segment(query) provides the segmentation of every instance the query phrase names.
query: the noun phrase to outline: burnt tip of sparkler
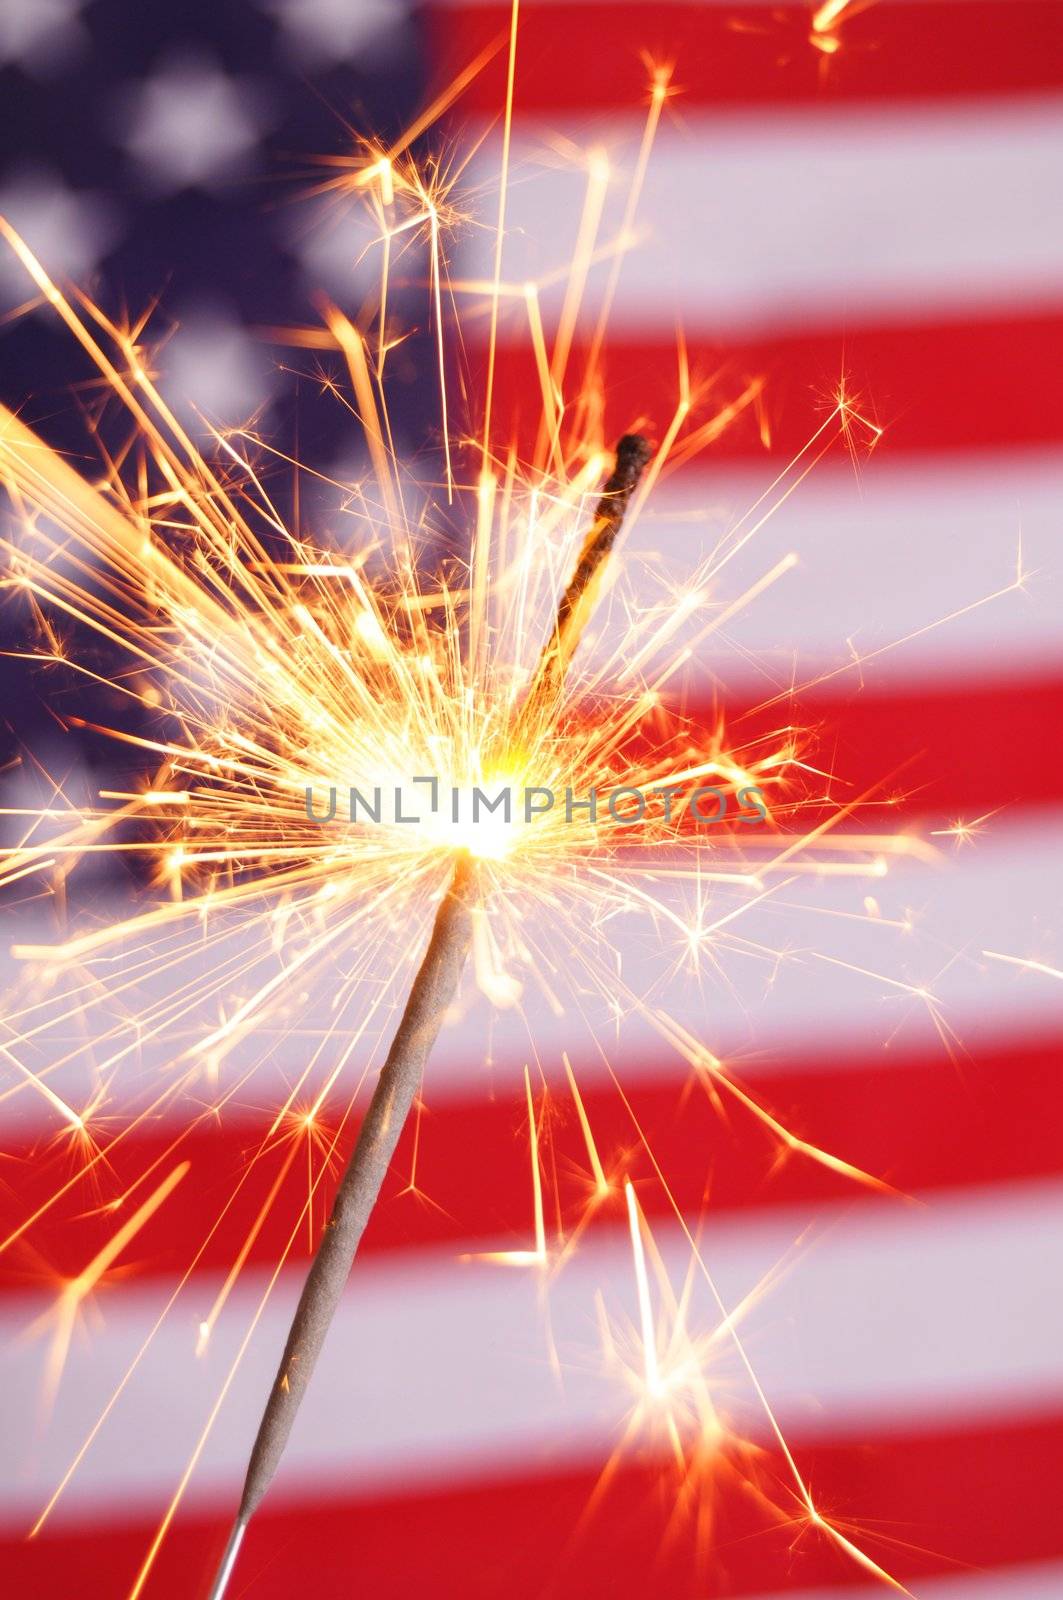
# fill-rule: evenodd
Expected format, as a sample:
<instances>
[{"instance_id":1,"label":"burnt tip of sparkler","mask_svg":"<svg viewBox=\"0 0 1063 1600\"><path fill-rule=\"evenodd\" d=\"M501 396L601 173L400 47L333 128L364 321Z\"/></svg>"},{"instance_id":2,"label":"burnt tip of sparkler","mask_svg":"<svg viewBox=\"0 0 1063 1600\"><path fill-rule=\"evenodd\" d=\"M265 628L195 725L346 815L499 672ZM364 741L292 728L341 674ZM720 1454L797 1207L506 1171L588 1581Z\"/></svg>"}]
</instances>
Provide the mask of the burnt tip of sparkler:
<instances>
[{"instance_id":1,"label":"burnt tip of sparkler","mask_svg":"<svg viewBox=\"0 0 1063 1600\"><path fill-rule=\"evenodd\" d=\"M597 511L599 526L597 538L604 533L610 540L616 536L630 500L653 453L648 440L641 434L632 433L621 436L616 447L613 471L602 488Z\"/></svg>"},{"instance_id":2,"label":"burnt tip of sparkler","mask_svg":"<svg viewBox=\"0 0 1063 1600\"><path fill-rule=\"evenodd\" d=\"M247 1519L239 1516L234 1523L210 1590L208 1600L223 1600L234 1568L242 1541L247 1528Z\"/></svg>"},{"instance_id":3,"label":"burnt tip of sparkler","mask_svg":"<svg viewBox=\"0 0 1063 1600\"><path fill-rule=\"evenodd\" d=\"M652 449L646 437L638 433L631 433L622 435L616 446L614 472L610 481L619 480L618 487L633 486L638 480L652 456Z\"/></svg>"}]
</instances>

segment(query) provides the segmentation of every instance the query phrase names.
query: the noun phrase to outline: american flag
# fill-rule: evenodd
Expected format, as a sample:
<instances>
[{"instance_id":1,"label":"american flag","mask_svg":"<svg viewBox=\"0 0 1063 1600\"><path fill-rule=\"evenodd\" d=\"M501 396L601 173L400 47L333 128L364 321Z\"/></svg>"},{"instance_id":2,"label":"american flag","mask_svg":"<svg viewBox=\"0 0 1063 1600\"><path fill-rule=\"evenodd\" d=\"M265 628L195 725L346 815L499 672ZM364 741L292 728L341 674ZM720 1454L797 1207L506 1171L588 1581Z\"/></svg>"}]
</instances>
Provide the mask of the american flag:
<instances>
[{"instance_id":1,"label":"american flag","mask_svg":"<svg viewBox=\"0 0 1063 1600\"><path fill-rule=\"evenodd\" d=\"M650 60L675 67L612 317L604 397L607 436L673 408L678 327L694 377L724 397L763 377L762 402L657 490L632 542L678 575L802 448L842 381L884 433L869 461L832 454L769 523L745 579L793 549L799 564L693 663L690 703L755 728L782 714L791 685L838 795L875 793L887 828L934 840L940 859L900 861L865 906L866 883L813 879L743 924L750 945L705 993L674 977L669 1002L795 1131L885 1179L897 1193L865 1193L817 1166L774 1163L762 1137L685 1093L685 1068L634 1026L612 1031L609 1053L731 1306L771 1279L743 1326L756 1371L819 1503L924 1600L1053 1600L1063 1593L1063 1526L1056 1487L1063 1443L1063 1189L1060 1146L1063 638L1063 5L1054 0L858 0L846 5L522 0L505 276L535 279L573 250L584 178L558 151L601 149L620 176L637 160ZM621 1225L596 1229L550 1292L548 1327L537 1280L468 1258L523 1244L530 1228L522 1038L466 1025L448 1030L430 1079L417 1159L422 1201L404 1191L412 1153L403 1145L274 1489L251 1527L234 1594L567 1597L851 1596L882 1592L816 1531L764 1517L738 1478L720 1478L707 1552L686 1536L652 1450L630 1452L600 1488L624 1409L593 1367L595 1292L634 1311L629 1244ZM259 329L300 321L318 284L358 304L349 241L266 199L285 161L337 145L336 114L385 131L406 121L453 69L507 36L511 6L492 0L409 7L398 0L230 0L225 4L0 0L0 75L10 122L0 204L56 274L107 283L136 311L157 293L180 324L159 359L173 401L233 420L264 406L267 426L306 445L307 415ZM128 1594L261 1297L293 1214L279 1205L251 1238L246 1228L275 1176L256 1167L241 1207L223 1210L262 1119L249 1103L182 1139L192 1178L115 1263L74 1334L54 1404L43 1403L49 1278L78 1274L109 1233L87 1193L4 1256L0 1308L0 1563L9 1595L108 1600ZM152 1569L148 1597L203 1593L218 1556L302 1276L297 1261L268 1302ZM62 426L70 353L39 313L6 319L4 398ZM0 1203L20 1221L57 1179L41 1105L12 1085L0 1101ZM543 1016L535 1040L544 1062L575 1058L599 1145L612 1160L630 1143L630 1122L596 1060L608 1019ZM89 785L104 759L87 735L58 737L35 679L8 663L3 682L12 743ZM497 174L504 48L461 98L451 136L478 147L469 184ZM498 411L514 415L537 381L515 324L503 317ZM176 1130L164 1120L142 1128L112 1156L116 1186L165 1158ZM41 1534L25 1535L132 1362L136 1369ZM412 376L398 417L412 452L426 435L435 401ZM649 1189L644 1202L663 1258L682 1282L682 1235ZM314 455L340 468L349 449L341 419L313 409ZM244 1264L205 1356L196 1357L197 1328L241 1250ZM484 277L483 240L473 229L453 246L452 273ZM617 933L627 983L638 985L645 936ZM139 1354L195 1251L197 1264L157 1337ZM587 339L603 288L592 273L576 346ZM29 298L5 264L0 280L5 314ZM776 1443L755 1436L765 1472L782 1474ZM619 227L626 188L617 182L602 203Z\"/></svg>"}]
</instances>

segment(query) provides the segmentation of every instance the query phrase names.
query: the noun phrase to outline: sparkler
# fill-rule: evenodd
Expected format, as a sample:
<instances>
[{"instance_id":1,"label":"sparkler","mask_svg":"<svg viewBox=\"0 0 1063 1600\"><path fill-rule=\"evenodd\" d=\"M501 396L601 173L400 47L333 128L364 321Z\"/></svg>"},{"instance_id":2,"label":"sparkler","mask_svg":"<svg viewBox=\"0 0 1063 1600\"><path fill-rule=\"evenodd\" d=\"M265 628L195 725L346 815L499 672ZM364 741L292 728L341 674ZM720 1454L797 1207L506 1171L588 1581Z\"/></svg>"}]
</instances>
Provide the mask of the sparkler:
<instances>
[{"instance_id":1,"label":"sparkler","mask_svg":"<svg viewBox=\"0 0 1063 1600\"><path fill-rule=\"evenodd\" d=\"M472 940L477 874L471 857L462 855L435 919L430 940L384 1065L296 1311L277 1376L254 1443L238 1514L212 1590L212 1600L221 1600L247 1526L274 1475L368 1221L448 1007L453 999ZM624 512L651 453L645 439L632 434L619 441L614 471L604 488L595 520L559 606L555 629L546 644L520 723L535 718L540 700L555 701L562 688L565 666L575 652L605 564L620 532Z\"/></svg>"},{"instance_id":2,"label":"sparkler","mask_svg":"<svg viewBox=\"0 0 1063 1600\"><path fill-rule=\"evenodd\" d=\"M788 725L736 749L723 728L694 728L666 698L693 649L791 569L787 556L722 605L719 577L830 448L879 436L841 394L804 449L680 587L658 584L656 601L607 564L625 514L632 521L671 457L685 458L760 399L761 381L695 425L699 397L681 349L675 411L652 458L637 436L624 441L588 536L586 506L605 470L596 370L569 377L571 334L591 264L608 259L611 299L669 84L657 71L619 243L600 242L603 163L595 156L561 328L548 350L535 285L505 283L500 219L490 283L446 286L489 320L487 395L492 395L500 321L514 305L526 315L540 379L542 419L530 464L513 441L495 445L489 411L472 439L447 433L442 499L471 509L472 547L425 570L439 543L433 503L411 515L386 403L391 278L405 245L426 244L442 413L447 416L442 234L463 215L450 178L411 159L407 138L339 161L322 190L366 207L376 226L382 271L375 306L356 322L327 305L322 329L284 331L287 342L340 357L354 401L331 373L325 384L358 414L372 470L344 496L357 535L325 546L289 524L268 490L264 465L281 458L247 428L214 433L211 452L200 450L157 389L141 333L59 288L8 224L0 232L88 358L129 426L117 450L100 443L102 470L80 474L10 410L0 409L0 475L20 516L21 536L5 541L6 585L26 598L42 631L36 657L99 682L90 660L70 661L62 619L96 631L127 663L108 685L157 718L152 732L104 729L148 755L156 776L89 806L28 808L25 839L0 857L0 882L43 881L57 900L76 861L99 852L151 861L161 896L146 908L53 944L19 947L50 987L13 1007L1 1044L17 1075L10 1093L37 1094L78 1164L0 1243L5 1250L108 1169L110 1156L147 1120L181 1111L164 1172L136 1179L108 1202L120 1220L113 1245L61 1291L63 1328L151 1207L166 1204L184 1176L182 1133L230 1108L255 1075L266 1023L289 1028L299 986L332 971L336 948L347 953L324 1039L271 1113L248 1170L284 1150L271 1202L303 1141L318 1139L324 1158L129 1594L140 1595L279 1271L303 1234L344 1128L326 1128L328 1097L340 1085L353 1106L352 1063L367 1054L394 995L375 958L438 903L430 938L309 1277L265 1415L215 1594L222 1593L244 1530L274 1468L468 951L488 1000L520 1008L523 982L537 986L555 1010L567 975L574 1011L588 989L639 1018L683 1058L710 1098L757 1119L782 1154L815 1161L862 1184L876 1180L785 1129L678 1020L624 982L603 931L615 916L640 911L694 970L733 940L735 919L804 872L882 877L892 856L922 849L910 837L837 832L859 809L806 800L801 734ZM643 815L586 806L476 823L442 805L401 823L412 775L438 775L439 792L465 797L481 785L542 783L558 794L672 792ZM801 1518L873 1575L900 1587L815 1506L722 1303L719 1334L734 1342L792 1478ZM688 792L701 782L766 796L765 826L701 831ZM319 820L305 798L340 781L361 792L394 791L395 811L376 825ZM600 1155L568 1056L564 1062L595 1183L579 1233L621 1190ZM132 1118L111 1131L107 1113L129 1106L132 1062L159 1041L168 1048L167 1072ZM258 1215L200 1330L206 1346L263 1222ZM132 1377L142 1349L36 1523L39 1530ZM638 1139L707 1279L699 1251L619 1083ZM554 1268L548 1259L533 1121L537 1248L522 1263ZM644 1261L638 1279L648 1388L656 1383ZM504 141L509 149L517 8L514 4ZM565 959L543 950L535 918L546 917ZM694 915L679 913L667 893L676 884L695 895ZM138 980L158 971L166 993L139 1001ZM717 889L737 897L729 908L707 909ZM191 1092L210 1102L188 1115ZM625 1191L636 1244L633 1191Z\"/></svg>"}]
</instances>

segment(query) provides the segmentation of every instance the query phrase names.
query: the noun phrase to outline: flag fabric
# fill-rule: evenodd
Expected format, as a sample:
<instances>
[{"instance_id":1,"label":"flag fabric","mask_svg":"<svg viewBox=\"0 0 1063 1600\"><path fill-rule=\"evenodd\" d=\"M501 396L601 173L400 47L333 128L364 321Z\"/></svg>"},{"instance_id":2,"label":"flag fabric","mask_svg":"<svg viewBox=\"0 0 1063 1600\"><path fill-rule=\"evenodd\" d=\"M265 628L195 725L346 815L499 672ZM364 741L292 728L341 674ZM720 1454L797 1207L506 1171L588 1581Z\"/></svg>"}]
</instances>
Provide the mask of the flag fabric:
<instances>
[{"instance_id":1,"label":"flag fabric","mask_svg":"<svg viewBox=\"0 0 1063 1600\"><path fill-rule=\"evenodd\" d=\"M275 1485L247 1535L235 1595L597 1597L872 1596L881 1583L803 1514L781 1437L825 1517L924 1600L1048 1600L1063 1593L1063 1533L1055 1487L1063 1441L1063 1177L1057 1128L1063 1055L1063 636L1063 8L1053 0L886 0L839 5L522 0L502 276L543 283L577 248L591 152L608 162L598 237L631 244L612 290L608 251L590 267L568 368L579 371L607 293L613 298L600 398L606 434L669 424L687 361L698 425L757 385L730 428L658 484L627 548L678 582L803 448L843 393L881 435L872 451L838 442L735 559L721 606L793 552L792 570L691 654L685 710L754 735L798 716L835 803L861 799L860 826L930 844L891 859L882 878L803 878L750 913L711 983L649 949L646 929L616 929L617 968L708 1044L788 1129L884 1181L877 1190L773 1147L753 1121L715 1108L653 1032L589 1000L585 1016L533 1013L544 1170L583 1171L587 1155L566 1082L569 1057L603 1162L632 1172L663 1271L681 1295L694 1232L781 1433L774 1432L733 1349L705 1348L706 1381L749 1456L722 1442L718 1469L684 1481L654 1437L624 1440L632 1399L601 1364L601 1316L638 1321L624 1207L600 1217L556 1279L483 1258L534 1245L525 1068L531 1046L515 1019L471 1010L442 1037L416 1133L405 1137ZM232 420L264 405L264 426L307 440L288 374L256 330L303 320L313 287L359 299L348 243L263 200L271 165L336 143L334 116L398 127L463 63L488 55L447 124L472 155L469 188L497 183L511 9L497 0L409 9L398 0L301 0L172 7L3 0L0 62L14 123L0 204L57 274L114 283L133 308L160 291L182 324L160 357L174 402ZM268 1108L297 1071L298 1033L280 1038L254 1094L189 1132L157 1118L109 1153L106 1190L76 1190L6 1253L0 1303L4 1366L0 1563L11 1595L102 1600L129 1594L190 1461L196 1462L142 1591L151 1598L206 1592L313 1240L270 1282L306 1190L306 1162L245 1165ZM171 1152L189 1167L82 1308L54 1395L48 1395L57 1283L78 1277L113 1230L99 1203L140 1180L139 1205L164 1177ZM0 1201L18 1222L64 1179L46 1107L11 1079L0 1105ZM39 311L7 322L5 398L51 417L80 373ZM502 427L537 419L539 384L519 296L501 314L496 409ZM66 760L30 678L7 666L12 733ZM655 65L672 71L637 210L625 215ZM490 234L467 228L449 248L454 278L490 279ZM435 401L413 378L395 415L414 446ZM635 1118L667 1175L676 1209L633 1156ZM337 471L354 448L334 419L314 439ZM40 1533L25 1537L89 1436L92 1441ZM721 1316L699 1287L690 1320L707 1337ZM87 741L75 753L90 782L104 757ZM5 312L30 298L4 266ZM32 902L12 913L10 944L38 914ZM543 289L542 317L555 327L561 299ZM311 1024L328 993L304 996ZM120 888L92 879L101 906Z\"/></svg>"}]
</instances>

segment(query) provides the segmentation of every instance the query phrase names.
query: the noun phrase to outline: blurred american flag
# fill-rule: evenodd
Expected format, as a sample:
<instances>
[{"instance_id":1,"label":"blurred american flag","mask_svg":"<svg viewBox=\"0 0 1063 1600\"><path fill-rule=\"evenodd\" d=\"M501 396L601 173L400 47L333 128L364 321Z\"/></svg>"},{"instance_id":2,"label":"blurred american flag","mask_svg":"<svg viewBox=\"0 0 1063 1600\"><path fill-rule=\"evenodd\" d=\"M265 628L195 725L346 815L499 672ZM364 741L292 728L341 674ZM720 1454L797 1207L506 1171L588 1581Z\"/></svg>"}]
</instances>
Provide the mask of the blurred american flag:
<instances>
[{"instance_id":1,"label":"blurred american flag","mask_svg":"<svg viewBox=\"0 0 1063 1600\"><path fill-rule=\"evenodd\" d=\"M609 1049L732 1305L783 1259L791 1264L745 1323L746 1343L817 1500L926 1600L1049 1600L1063 1594L1063 1527L1056 1488L1063 1437L1063 1188L1060 1146L1063 638L1063 7L1055 0L884 0L831 8L789 4L524 0L504 275L536 278L572 251L584 180L556 156L560 140L604 150L617 174L631 173L644 116L647 57L676 67L613 317L604 396L607 435L672 412L679 326L696 376L724 395L763 375L764 403L658 490L634 541L677 574L759 495L818 424L841 379L886 431L870 462L828 458L765 530L747 580L792 548L801 564L695 662L688 694L751 729L791 684L839 795L878 788L887 826L938 835L942 866L902 865L876 887L877 918L860 920L866 884L816 883L749 925L750 952L709 995L677 992L676 1006L790 1126L922 1202L856 1192L815 1166L772 1166L763 1138L684 1094L680 1065L631 1032ZM876 1593L827 1541L766 1521L736 1481L723 1479L708 1559L681 1534L658 1462L634 1452L585 1515L624 1409L592 1373L594 1289L633 1304L624 1230L597 1229L550 1294L550 1338L572 1356L560 1387L551 1371L537 1283L459 1258L526 1242L530 1221L520 1038L500 1028L486 1068L482 1029L469 1023L445 1040L420 1135L419 1183L433 1204L403 1194L411 1152L404 1146L275 1488L251 1530L235 1594L693 1597ZM398 0L288 0L173 5L0 0L0 59L13 128L0 202L56 272L110 279L134 302L170 285L182 325L162 356L171 394L233 421L268 399L267 425L295 431L293 402L255 327L295 321L318 277L339 297L350 258L263 204L262 178L286 153L335 147L331 105L384 127L509 27L508 3L407 7ZM244 1211L217 1220L261 1120L249 1105L183 1139L193 1181L153 1218L102 1290L71 1350L53 1413L41 1413L43 1277L79 1271L107 1233L87 1197L3 1261L2 1562L9 1594L90 1599L126 1595L261 1296L293 1212L280 1205L255 1237L205 1360L195 1337L272 1178L255 1170ZM149 1580L147 1596L199 1594L218 1554L302 1271L296 1264L268 1304ZM570 1048L602 1151L615 1158L631 1136L613 1088L595 1072L595 1027L544 1017L536 1040L547 1066ZM0 1200L18 1218L55 1182L34 1106L5 1098ZM34 316L7 323L6 399L33 390L38 414L58 410L66 356ZM206 1238L193 1276L40 1537L23 1537ZM497 174L504 51L461 101L462 138L484 138L469 180ZM537 382L516 327L503 318L499 413L516 413ZM175 1129L141 1129L112 1159L119 1182L170 1150ZM10 723L32 745L48 725L10 667ZM415 449L433 404L413 379L399 417ZM646 1192L662 1255L682 1272L681 1238ZM455 247L454 274L483 277L483 246L474 232ZM343 433L315 417L315 448L343 458ZM592 273L580 346L603 291ZM644 957L619 934L628 982ZM4 272L6 310L26 296Z\"/></svg>"}]
</instances>

